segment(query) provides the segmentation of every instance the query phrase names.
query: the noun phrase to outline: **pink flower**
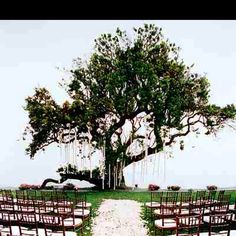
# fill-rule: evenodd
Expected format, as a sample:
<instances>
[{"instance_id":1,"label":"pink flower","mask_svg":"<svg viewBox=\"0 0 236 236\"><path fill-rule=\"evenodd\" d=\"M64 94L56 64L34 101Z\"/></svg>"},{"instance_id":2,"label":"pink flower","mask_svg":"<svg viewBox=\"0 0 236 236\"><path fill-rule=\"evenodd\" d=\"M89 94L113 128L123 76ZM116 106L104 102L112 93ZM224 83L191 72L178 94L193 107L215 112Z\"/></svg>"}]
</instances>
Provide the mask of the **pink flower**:
<instances>
[{"instance_id":1,"label":"pink flower","mask_svg":"<svg viewBox=\"0 0 236 236\"><path fill-rule=\"evenodd\" d=\"M24 183L20 185L19 188L20 189L24 190L27 189L39 189L40 187L40 185L32 185Z\"/></svg>"},{"instance_id":2,"label":"pink flower","mask_svg":"<svg viewBox=\"0 0 236 236\"><path fill-rule=\"evenodd\" d=\"M157 185L153 184L149 184L148 189L150 191L155 191L159 189L160 187Z\"/></svg>"}]
</instances>

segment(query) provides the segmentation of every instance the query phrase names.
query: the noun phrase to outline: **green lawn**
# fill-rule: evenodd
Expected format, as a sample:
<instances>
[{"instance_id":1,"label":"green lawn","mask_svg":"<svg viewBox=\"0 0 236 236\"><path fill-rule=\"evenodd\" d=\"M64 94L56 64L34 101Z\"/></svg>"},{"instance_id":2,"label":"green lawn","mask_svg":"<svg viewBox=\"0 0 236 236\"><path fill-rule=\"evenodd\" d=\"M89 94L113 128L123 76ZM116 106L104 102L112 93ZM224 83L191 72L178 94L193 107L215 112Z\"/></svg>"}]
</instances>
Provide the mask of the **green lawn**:
<instances>
[{"instance_id":1,"label":"green lawn","mask_svg":"<svg viewBox=\"0 0 236 236\"><path fill-rule=\"evenodd\" d=\"M98 191L94 190L92 191L88 191L87 194L87 202L93 203L92 204L92 218L96 216L97 212L97 210L99 207L102 201L106 199L123 199L134 200L140 202L144 204L146 202L150 202L150 192L148 191L144 191L132 190L128 191L122 190L99 191ZM144 215L145 211L144 207L142 207L142 211L141 218L142 218L149 229L149 236L154 235L153 220L152 220L147 216ZM231 196L230 203L233 204L235 200L236 196L236 191L226 191L226 194L231 194ZM91 236L91 225L87 225L84 231L84 235ZM67 192L68 195L70 195L70 192Z\"/></svg>"},{"instance_id":2,"label":"green lawn","mask_svg":"<svg viewBox=\"0 0 236 236\"><path fill-rule=\"evenodd\" d=\"M125 199L134 200L143 203L150 201L150 192L146 191L147 192L129 191L116 190L114 191L92 191L87 193L87 201L92 203L93 209L96 211L101 203L103 199ZM226 194L231 194L231 199L230 201L232 205L235 200L236 196L236 191L226 191Z\"/></svg>"},{"instance_id":3,"label":"green lawn","mask_svg":"<svg viewBox=\"0 0 236 236\"><path fill-rule=\"evenodd\" d=\"M97 210L101 203L103 199L125 199L134 200L143 203L150 201L150 192L146 191L147 192L129 191L116 190L114 191L92 191L87 193L87 201L92 203L93 209L92 217L95 217L96 215ZM150 235L154 235L153 221L147 216L146 218L145 215L145 210L143 206L142 208L142 212L141 217L145 222L149 229L149 233ZM226 194L231 194L231 201L230 199L231 204L233 204L235 200L236 196L236 191L226 191ZM91 228L89 225L89 229L85 230L85 235L91 236Z\"/></svg>"}]
</instances>

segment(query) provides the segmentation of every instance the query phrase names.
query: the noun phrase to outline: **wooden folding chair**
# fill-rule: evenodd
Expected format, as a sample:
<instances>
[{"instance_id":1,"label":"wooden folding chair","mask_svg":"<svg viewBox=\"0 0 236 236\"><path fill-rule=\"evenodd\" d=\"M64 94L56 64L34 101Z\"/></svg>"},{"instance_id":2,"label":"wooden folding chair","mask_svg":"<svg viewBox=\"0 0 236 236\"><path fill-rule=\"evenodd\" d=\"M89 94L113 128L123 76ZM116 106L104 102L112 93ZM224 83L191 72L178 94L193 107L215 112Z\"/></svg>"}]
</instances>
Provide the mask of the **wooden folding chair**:
<instances>
[{"instance_id":1,"label":"wooden folding chair","mask_svg":"<svg viewBox=\"0 0 236 236\"><path fill-rule=\"evenodd\" d=\"M23 212L34 213L35 211L35 202L33 200L17 199L16 206L17 206L17 210L21 212Z\"/></svg>"},{"instance_id":2,"label":"wooden folding chair","mask_svg":"<svg viewBox=\"0 0 236 236\"><path fill-rule=\"evenodd\" d=\"M92 205L91 203L87 202L87 196L85 192L71 191L70 194L72 195L75 202L76 208L84 208L90 211L91 211Z\"/></svg>"},{"instance_id":3,"label":"wooden folding chair","mask_svg":"<svg viewBox=\"0 0 236 236\"><path fill-rule=\"evenodd\" d=\"M89 222L91 214L91 204L87 202L86 195L86 193L79 193L75 191L74 192L74 197L75 201L74 203L75 205L74 214L76 218L80 218L84 221L88 221Z\"/></svg>"},{"instance_id":4,"label":"wooden folding chair","mask_svg":"<svg viewBox=\"0 0 236 236\"><path fill-rule=\"evenodd\" d=\"M33 212L34 213L28 212L18 212L17 214L17 218L19 227L20 235L31 235L33 236L44 235L44 229L39 227L40 221L39 223L39 218L37 214Z\"/></svg>"},{"instance_id":5,"label":"wooden folding chair","mask_svg":"<svg viewBox=\"0 0 236 236\"><path fill-rule=\"evenodd\" d=\"M50 236L57 235L61 233L62 233L63 236L65 236L68 234L66 230L67 229L72 229L75 231L76 229L80 229L82 235L83 232L82 221L83 220L78 221L73 223L72 221L65 221L68 220L64 218L64 214L63 216L58 214L54 215L49 215L43 214L42 217L44 227L46 236L49 236L48 231L49 230L54 230L53 235L50 231Z\"/></svg>"},{"instance_id":6,"label":"wooden folding chair","mask_svg":"<svg viewBox=\"0 0 236 236\"><path fill-rule=\"evenodd\" d=\"M216 199L216 195L217 191L211 190L213 191L208 191L206 194L205 204L206 208L211 208L215 203L216 201L217 203Z\"/></svg>"},{"instance_id":7,"label":"wooden folding chair","mask_svg":"<svg viewBox=\"0 0 236 236\"><path fill-rule=\"evenodd\" d=\"M179 202L177 202L177 206L178 205L180 210L179 214L186 215L184 214L188 214L189 205L192 201L192 193L190 192L181 192L180 195Z\"/></svg>"},{"instance_id":8,"label":"wooden folding chair","mask_svg":"<svg viewBox=\"0 0 236 236\"><path fill-rule=\"evenodd\" d=\"M15 190L16 196L16 200L19 200L17 199L22 200L26 200L27 198L26 192L23 190Z\"/></svg>"},{"instance_id":9,"label":"wooden folding chair","mask_svg":"<svg viewBox=\"0 0 236 236\"><path fill-rule=\"evenodd\" d=\"M214 214L227 213L229 212L229 207L231 195L229 194L228 194L223 196L222 195L221 200L220 200L214 203L214 204L211 208L210 214Z\"/></svg>"},{"instance_id":10,"label":"wooden folding chair","mask_svg":"<svg viewBox=\"0 0 236 236\"><path fill-rule=\"evenodd\" d=\"M179 212L179 207L177 204L177 198L178 194L175 192L167 192L167 194L163 196L162 195L160 208L154 210L154 214L158 219L154 221L155 229L155 235L156 233L156 229L159 229L160 231L163 236L164 230L175 230L176 228L176 222L174 219Z\"/></svg>"},{"instance_id":11,"label":"wooden folding chair","mask_svg":"<svg viewBox=\"0 0 236 236\"><path fill-rule=\"evenodd\" d=\"M218 192L217 201L221 201L221 200L225 193L225 190L221 190Z\"/></svg>"},{"instance_id":12,"label":"wooden folding chair","mask_svg":"<svg viewBox=\"0 0 236 236\"><path fill-rule=\"evenodd\" d=\"M206 190L200 190L196 192L195 199L192 200L196 203L200 203L204 202L204 204L207 196L206 194Z\"/></svg>"},{"instance_id":13,"label":"wooden folding chair","mask_svg":"<svg viewBox=\"0 0 236 236\"><path fill-rule=\"evenodd\" d=\"M145 206L145 217L147 214L148 209L149 211L152 219L153 217L153 210L156 209L160 208L162 195L163 195L163 192L153 191L151 191L150 194L150 202L146 202L144 206Z\"/></svg>"},{"instance_id":14,"label":"wooden folding chair","mask_svg":"<svg viewBox=\"0 0 236 236\"><path fill-rule=\"evenodd\" d=\"M176 236L187 236L191 235L192 236L194 235L199 236L200 234L200 230L201 218L202 218L201 214L197 215L193 215L177 216L176 219Z\"/></svg>"},{"instance_id":15,"label":"wooden folding chair","mask_svg":"<svg viewBox=\"0 0 236 236\"><path fill-rule=\"evenodd\" d=\"M16 219L11 215L13 214L8 214L10 213L6 211L2 212L0 210L0 224L3 225L3 228L0 228L0 235L2 236L20 235L19 228L20 227L15 225L19 225L17 219Z\"/></svg>"},{"instance_id":16,"label":"wooden folding chair","mask_svg":"<svg viewBox=\"0 0 236 236\"><path fill-rule=\"evenodd\" d=\"M230 234L232 219L232 213L222 213L220 214L216 214L210 215L209 219L208 230L208 235L224 235L229 236Z\"/></svg>"}]
</instances>

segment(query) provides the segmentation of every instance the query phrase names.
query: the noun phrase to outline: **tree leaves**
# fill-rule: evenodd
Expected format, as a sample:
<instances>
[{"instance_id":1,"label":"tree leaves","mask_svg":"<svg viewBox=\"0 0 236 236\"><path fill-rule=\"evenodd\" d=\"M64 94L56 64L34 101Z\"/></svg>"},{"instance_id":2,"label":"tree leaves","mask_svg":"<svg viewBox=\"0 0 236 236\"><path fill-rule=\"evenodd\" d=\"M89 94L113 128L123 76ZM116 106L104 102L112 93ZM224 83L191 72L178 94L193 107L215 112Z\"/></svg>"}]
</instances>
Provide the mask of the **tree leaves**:
<instances>
[{"instance_id":1,"label":"tree leaves","mask_svg":"<svg viewBox=\"0 0 236 236\"><path fill-rule=\"evenodd\" d=\"M73 102L65 101L61 106L55 103L50 94L45 88L37 88L33 96L27 98L25 108L29 116L29 127L26 132L32 136L32 140L26 152L33 156L41 149L53 142L59 142L59 135L62 130L68 130L68 127L77 129L78 134L90 131L92 135L92 141L96 142L98 148L103 145L103 140L106 139L106 154L113 163L118 158L128 158L126 151L131 143L128 139L122 142L118 130L123 128L127 121L133 121L139 116L150 114L149 124L150 132L154 131L155 145L149 149L149 153L163 150L165 145L171 145L176 139L189 133L196 124L201 125L205 129L207 134L214 132L229 120L235 118L235 105L229 105L223 108L208 103L209 95L209 83L206 77L190 71L194 65L188 66L179 58L179 47L165 39L162 33L162 29L157 27L153 24L145 24L144 27L134 28L134 39L129 39L125 31L117 29L115 34L103 34L95 40L95 46L94 51L89 60L83 64L79 59L71 72L71 79L64 87ZM132 137L139 137L139 142L143 141L136 126ZM117 136L116 143L112 143L111 139L113 135ZM131 158L136 162L143 154ZM179 148L183 149L183 144L181 140ZM130 156L134 155L129 151Z\"/></svg>"}]
</instances>

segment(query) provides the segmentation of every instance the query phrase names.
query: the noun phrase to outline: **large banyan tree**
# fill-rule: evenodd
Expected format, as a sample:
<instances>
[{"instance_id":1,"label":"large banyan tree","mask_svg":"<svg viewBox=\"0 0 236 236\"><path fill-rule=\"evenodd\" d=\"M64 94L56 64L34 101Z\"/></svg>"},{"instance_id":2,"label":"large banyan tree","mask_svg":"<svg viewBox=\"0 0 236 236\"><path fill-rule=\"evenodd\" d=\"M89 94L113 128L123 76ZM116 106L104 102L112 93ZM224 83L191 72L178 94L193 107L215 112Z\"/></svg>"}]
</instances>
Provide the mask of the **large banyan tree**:
<instances>
[{"instance_id":1,"label":"large banyan tree","mask_svg":"<svg viewBox=\"0 0 236 236\"><path fill-rule=\"evenodd\" d=\"M68 178L75 178L88 181L100 187L113 188L124 183L123 169L127 166L148 157L152 154L160 152L166 147L178 142L182 150L184 146L183 137L192 132L203 132L208 135L214 133L235 118L235 105L220 107L209 103L209 83L206 77L191 72L193 66L187 66L179 57L179 48L163 36L162 29L155 26L146 24L142 27L134 29L134 35L132 41L126 33L117 28L115 35L103 34L95 41L94 51L88 61L76 60L75 68L70 70L70 79L64 81L63 86L70 98L61 105L55 102L46 88L36 88L33 96L27 97L25 109L29 116L29 122L23 134L31 138L26 151L32 159L39 150L43 150L52 143L63 144L75 143L75 148L85 143L93 150L101 150L103 158L102 167L94 170L79 170L73 165L58 169L62 181ZM90 151L89 156L93 155L99 157Z\"/></svg>"}]
</instances>

